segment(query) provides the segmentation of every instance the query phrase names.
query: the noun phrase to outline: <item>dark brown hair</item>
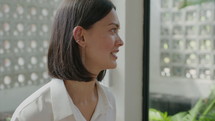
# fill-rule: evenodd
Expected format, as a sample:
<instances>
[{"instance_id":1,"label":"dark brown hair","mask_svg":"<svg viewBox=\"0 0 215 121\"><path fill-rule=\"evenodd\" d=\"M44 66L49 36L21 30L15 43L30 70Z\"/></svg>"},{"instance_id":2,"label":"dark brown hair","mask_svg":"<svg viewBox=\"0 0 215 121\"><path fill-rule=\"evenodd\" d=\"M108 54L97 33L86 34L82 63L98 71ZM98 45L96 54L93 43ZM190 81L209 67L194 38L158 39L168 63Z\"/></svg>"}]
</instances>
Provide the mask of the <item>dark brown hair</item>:
<instances>
[{"instance_id":1,"label":"dark brown hair","mask_svg":"<svg viewBox=\"0 0 215 121\"><path fill-rule=\"evenodd\" d=\"M77 26L81 26L85 29L89 29L95 23L100 20L108 14L113 8L116 9L112 2L108 0L64 0L59 8L56 13L54 21L50 40L50 44L48 52L48 69L50 77L58 78L64 80L74 80L87 82L92 80L93 76L84 66L82 62L80 54L79 45L75 41L73 35L73 29ZM97 80L100 81L104 78L106 70L102 70L97 77Z\"/></svg>"}]
</instances>

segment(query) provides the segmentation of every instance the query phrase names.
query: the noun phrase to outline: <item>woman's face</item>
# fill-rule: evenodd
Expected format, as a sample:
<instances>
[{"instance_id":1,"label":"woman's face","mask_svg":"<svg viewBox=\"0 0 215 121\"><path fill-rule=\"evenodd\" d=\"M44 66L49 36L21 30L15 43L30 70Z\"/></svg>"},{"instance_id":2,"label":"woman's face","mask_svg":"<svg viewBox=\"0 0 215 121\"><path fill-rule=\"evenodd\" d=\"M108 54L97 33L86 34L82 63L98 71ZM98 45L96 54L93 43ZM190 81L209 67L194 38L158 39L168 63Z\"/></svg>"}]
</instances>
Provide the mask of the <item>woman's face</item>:
<instances>
[{"instance_id":1,"label":"woman's face","mask_svg":"<svg viewBox=\"0 0 215 121\"><path fill-rule=\"evenodd\" d=\"M119 52L119 47L123 45L123 41L121 39L118 34L119 26L119 22L118 18L114 9L112 9L109 13L108 15L107 15L99 21L94 24L90 29L84 31L84 41L86 42L85 45L85 60L84 64L89 71L100 71L106 69L110 69L115 68L117 64L116 61L118 57L117 56L118 50Z\"/></svg>"}]
</instances>

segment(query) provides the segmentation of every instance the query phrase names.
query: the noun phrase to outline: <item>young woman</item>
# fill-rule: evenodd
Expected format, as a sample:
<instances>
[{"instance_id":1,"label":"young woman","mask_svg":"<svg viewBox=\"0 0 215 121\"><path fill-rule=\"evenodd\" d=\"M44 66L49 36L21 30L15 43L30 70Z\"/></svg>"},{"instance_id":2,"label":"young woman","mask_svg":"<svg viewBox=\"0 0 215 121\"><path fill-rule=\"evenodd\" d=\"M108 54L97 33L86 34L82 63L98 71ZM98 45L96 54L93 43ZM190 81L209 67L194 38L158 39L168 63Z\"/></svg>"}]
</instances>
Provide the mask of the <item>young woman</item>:
<instances>
[{"instance_id":1,"label":"young woman","mask_svg":"<svg viewBox=\"0 0 215 121\"><path fill-rule=\"evenodd\" d=\"M38 90L24 101L16 110L12 117L12 121L116 121L116 109L114 96L107 88L101 85L98 81L101 81L105 75L105 69L112 69L116 67L117 54L119 50L119 47L123 45L123 42L118 34L119 27L120 27L118 18L116 14L115 7L110 0L64 0L61 5L56 14L53 26L48 54L48 68L50 76L54 78L50 82Z\"/></svg>"}]
</instances>

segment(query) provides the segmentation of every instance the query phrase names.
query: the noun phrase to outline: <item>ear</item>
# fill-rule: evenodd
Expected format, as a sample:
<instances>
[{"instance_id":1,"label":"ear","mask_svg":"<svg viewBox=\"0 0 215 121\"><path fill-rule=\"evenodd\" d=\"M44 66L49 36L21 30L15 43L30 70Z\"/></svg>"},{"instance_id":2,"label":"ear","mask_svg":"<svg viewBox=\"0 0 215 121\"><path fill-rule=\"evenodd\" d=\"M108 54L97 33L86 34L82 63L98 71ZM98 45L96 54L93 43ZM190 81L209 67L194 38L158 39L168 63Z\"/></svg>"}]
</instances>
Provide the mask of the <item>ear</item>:
<instances>
[{"instance_id":1,"label":"ear","mask_svg":"<svg viewBox=\"0 0 215 121\"><path fill-rule=\"evenodd\" d=\"M85 45L85 41L83 36L84 28L80 26L76 26L73 30L73 36L76 42L82 47L86 46Z\"/></svg>"}]
</instances>

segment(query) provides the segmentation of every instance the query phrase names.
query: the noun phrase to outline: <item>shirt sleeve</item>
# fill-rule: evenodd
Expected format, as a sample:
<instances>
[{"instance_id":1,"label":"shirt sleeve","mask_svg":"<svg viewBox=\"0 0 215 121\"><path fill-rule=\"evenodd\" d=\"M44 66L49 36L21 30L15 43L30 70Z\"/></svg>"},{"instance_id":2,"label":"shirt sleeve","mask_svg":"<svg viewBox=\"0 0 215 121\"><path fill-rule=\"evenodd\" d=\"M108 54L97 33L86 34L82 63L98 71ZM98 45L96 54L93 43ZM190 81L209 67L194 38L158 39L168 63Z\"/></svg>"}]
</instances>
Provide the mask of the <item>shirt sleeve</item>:
<instances>
[{"instance_id":1,"label":"shirt sleeve","mask_svg":"<svg viewBox=\"0 0 215 121\"><path fill-rule=\"evenodd\" d=\"M28 121L26 120L22 119L20 113L20 111L16 110L12 116L11 121Z\"/></svg>"}]
</instances>

